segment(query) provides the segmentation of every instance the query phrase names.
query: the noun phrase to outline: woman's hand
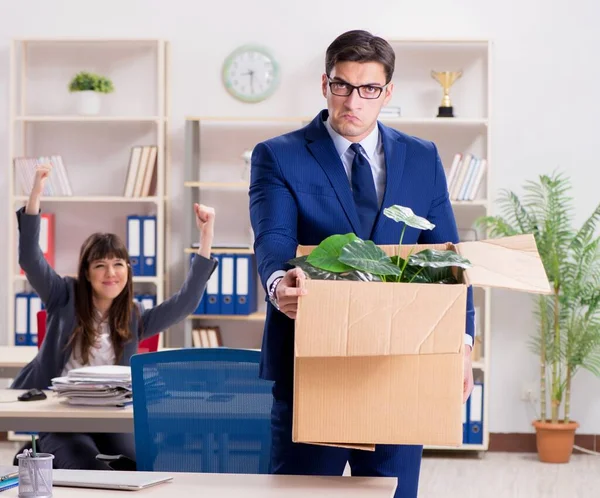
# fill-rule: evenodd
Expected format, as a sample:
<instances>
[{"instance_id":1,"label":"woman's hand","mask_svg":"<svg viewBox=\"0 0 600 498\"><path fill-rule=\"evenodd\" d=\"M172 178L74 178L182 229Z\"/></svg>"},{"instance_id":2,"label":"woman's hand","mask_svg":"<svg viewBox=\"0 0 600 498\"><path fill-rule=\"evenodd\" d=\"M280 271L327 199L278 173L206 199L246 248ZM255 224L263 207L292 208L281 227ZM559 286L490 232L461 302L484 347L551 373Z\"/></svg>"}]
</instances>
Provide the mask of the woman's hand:
<instances>
[{"instance_id":1,"label":"woman's hand","mask_svg":"<svg viewBox=\"0 0 600 498\"><path fill-rule=\"evenodd\" d=\"M200 244L198 254L203 256L208 259L211 255L212 245L214 234L214 230L215 212L214 208L194 203L194 209L196 216L196 223L200 233Z\"/></svg>"},{"instance_id":2,"label":"woman's hand","mask_svg":"<svg viewBox=\"0 0 600 498\"><path fill-rule=\"evenodd\" d=\"M34 184L27 203L25 212L26 214L35 215L39 214L40 206L40 199L43 193L47 181L52 171L52 164L41 164L36 167L35 173Z\"/></svg>"}]
</instances>

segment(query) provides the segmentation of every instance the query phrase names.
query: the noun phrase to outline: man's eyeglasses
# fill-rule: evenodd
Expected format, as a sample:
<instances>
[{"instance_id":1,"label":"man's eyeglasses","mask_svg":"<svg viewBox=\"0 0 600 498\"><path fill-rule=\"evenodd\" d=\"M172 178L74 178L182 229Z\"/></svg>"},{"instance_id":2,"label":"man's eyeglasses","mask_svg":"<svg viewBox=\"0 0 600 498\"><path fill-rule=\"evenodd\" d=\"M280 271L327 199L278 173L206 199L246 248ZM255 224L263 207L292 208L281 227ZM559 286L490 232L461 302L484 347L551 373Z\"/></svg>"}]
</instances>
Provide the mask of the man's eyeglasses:
<instances>
[{"instance_id":1,"label":"man's eyeglasses","mask_svg":"<svg viewBox=\"0 0 600 498\"><path fill-rule=\"evenodd\" d=\"M360 97L364 99L378 99L385 88L387 84L382 87L378 86L368 85L354 86L342 80L333 80L328 77L329 86L333 95L340 96L350 96L355 89L357 90Z\"/></svg>"}]
</instances>

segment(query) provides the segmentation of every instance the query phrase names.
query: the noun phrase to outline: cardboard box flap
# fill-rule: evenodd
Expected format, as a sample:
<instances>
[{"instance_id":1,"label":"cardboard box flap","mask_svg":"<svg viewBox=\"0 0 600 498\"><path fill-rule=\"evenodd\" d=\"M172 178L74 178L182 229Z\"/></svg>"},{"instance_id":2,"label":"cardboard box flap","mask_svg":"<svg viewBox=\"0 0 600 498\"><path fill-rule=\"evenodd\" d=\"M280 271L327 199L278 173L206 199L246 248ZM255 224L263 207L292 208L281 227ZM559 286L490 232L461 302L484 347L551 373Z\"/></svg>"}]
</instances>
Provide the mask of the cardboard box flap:
<instances>
[{"instance_id":1,"label":"cardboard box flap","mask_svg":"<svg viewBox=\"0 0 600 498\"><path fill-rule=\"evenodd\" d=\"M534 236L530 234L494 239L460 243L456 245L456 251L470 261L473 266L464 271L464 282L469 285L484 287L504 288L519 291L542 294L552 294L552 290L538 252Z\"/></svg>"}]
</instances>

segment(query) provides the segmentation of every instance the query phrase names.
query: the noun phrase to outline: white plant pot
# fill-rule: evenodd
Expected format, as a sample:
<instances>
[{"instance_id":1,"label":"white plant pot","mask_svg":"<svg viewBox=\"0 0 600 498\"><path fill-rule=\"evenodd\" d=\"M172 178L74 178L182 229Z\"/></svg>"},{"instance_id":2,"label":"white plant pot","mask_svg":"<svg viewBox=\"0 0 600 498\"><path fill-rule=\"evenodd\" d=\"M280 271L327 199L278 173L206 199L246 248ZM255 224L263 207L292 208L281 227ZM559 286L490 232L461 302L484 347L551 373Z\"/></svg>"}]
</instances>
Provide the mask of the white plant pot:
<instances>
[{"instance_id":1,"label":"white plant pot","mask_svg":"<svg viewBox=\"0 0 600 498\"><path fill-rule=\"evenodd\" d=\"M95 115L99 114L101 106L101 97L99 93L91 90L83 91L76 92L77 104L77 113L84 115Z\"/></svg>"}]
</instances>

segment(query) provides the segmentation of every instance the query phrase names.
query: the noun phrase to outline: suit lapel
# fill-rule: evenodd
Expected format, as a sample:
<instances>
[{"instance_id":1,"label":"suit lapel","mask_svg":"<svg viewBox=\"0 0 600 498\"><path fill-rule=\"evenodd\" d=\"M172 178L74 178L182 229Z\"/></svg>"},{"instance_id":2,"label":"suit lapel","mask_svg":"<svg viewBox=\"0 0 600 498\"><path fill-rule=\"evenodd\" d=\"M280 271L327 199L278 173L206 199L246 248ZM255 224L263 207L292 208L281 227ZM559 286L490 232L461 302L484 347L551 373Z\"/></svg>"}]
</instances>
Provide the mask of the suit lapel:
<instances>
[{"instance_id":1,"label":"suit lapel","mask_svg":"<svg viewBox=\"0 0 600 498\"><path fill-rule=\"evenodd\" d=\"M323 123L323 119L327 116L327 111L323 111L311 122L306 131L307 147L324 171L336 193L336 194L353 229L354 233L360 233L360 223L346 172L332 140Z\"/></svg>"},{"instance_id":2,"label":"suit lapel","mask_svg":"<svg viewBox=\"0 0 600 498\"><path fill-rule=\"evenodd\" d=\"M385 220L384 209L396 204L403 205L404 200L401 195L401 182L405 164L406 150L406 145L393 135L387 127L379 124L383 147L385 160L386 180L385 190L381 207L371 235L371 239L375 240L377 233L381 228Z\"/></svg>"}]
</instances>

